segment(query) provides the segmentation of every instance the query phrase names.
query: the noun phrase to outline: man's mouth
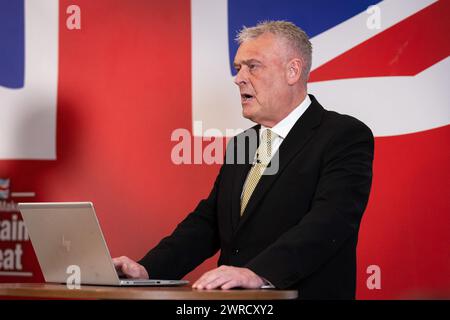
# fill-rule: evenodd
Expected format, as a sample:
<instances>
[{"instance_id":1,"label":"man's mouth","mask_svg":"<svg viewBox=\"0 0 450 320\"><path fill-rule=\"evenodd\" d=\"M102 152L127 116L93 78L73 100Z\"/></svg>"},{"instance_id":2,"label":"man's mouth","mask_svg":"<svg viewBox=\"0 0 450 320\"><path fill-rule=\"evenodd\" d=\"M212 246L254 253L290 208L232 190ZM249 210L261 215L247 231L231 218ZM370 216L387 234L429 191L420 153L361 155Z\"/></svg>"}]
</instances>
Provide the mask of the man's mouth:
<instances>
[{"instance_id":1,"label":"man's mouth","mask_svg":"<svg viewBox=\"0 0 450 320\"><path fill-rule=\"evenodd\" d=\"M246 103L251 101L254 97L253 95L245 93L244 93L242 94L241 95L241 99L242 103Z\"/></svg>"}]
</instances>

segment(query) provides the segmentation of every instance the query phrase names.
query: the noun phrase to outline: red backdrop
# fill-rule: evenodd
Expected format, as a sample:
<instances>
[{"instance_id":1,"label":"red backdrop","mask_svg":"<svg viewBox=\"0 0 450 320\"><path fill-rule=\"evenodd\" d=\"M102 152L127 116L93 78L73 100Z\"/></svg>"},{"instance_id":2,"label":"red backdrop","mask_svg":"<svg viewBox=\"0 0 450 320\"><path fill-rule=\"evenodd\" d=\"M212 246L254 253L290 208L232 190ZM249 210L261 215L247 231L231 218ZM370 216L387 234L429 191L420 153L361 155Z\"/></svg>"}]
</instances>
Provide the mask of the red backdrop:
<instances>
[{"instance_id":1,"label":"red backdrop","mask_svg":"<svg viewBox=\"0 0 450 320\"><path fill-rule=\"evenodd\" d=\"M171 134L177 128L191 129L191 57L190 2L185 0L161 1L78 0L74 2L82 8L82 30L68 30L65 26L67 16L65 9L75 1L62 0L60 5L59 52L57 114L57 161L20 160L0 161L0 178L10 178L10 190L28 190L37 192L33 201L91 201L95 203L97 213L112 256L127 255L136 259L141 257L176 225L209 192L218 170L218 165L173 165L170 152L176 143L170 140ZM376 138L373 189L361 228L358 252L358 298L371 299L405 297L416 292L442 292L450 287L450 268L448 250L450 242L449 212L450 170L450 125L424 132L392 137ZM30 242L24 242L23 270L35 272L32 278L0 277L0 281L43 281ZM368 290L366 268L374 263L382 269L382 290ZM215 265L215 257L190 274L186 279L193 280ZM230 112L240 112L240 106L230 106ZM2 242L3 248L10 247L12 243ZM1 213L4 220L11 213Z\"/></svg>"}]
</instances>

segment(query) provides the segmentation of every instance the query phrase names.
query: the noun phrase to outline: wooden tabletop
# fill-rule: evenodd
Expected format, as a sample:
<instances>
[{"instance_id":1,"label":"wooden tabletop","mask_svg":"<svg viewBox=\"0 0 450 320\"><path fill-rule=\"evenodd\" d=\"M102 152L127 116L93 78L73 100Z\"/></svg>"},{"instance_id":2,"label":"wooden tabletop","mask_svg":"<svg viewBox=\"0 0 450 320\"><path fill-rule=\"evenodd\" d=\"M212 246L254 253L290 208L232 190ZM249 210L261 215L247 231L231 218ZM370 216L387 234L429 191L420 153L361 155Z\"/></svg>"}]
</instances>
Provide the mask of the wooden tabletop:
<instances>
[{"instance_id":1,"label":"wooden tabletop","mask_svg":"<svg viewBox=\"0 0 450 320\"><path fill-rule=\"evenodd\" d=\"M297 290L272 290L268 289L252 290L199 290L193 289L189 286L177 287L121 287L99 286L84 285L79 289L68 289L66 285L62 284L20 283L0 283L0 296L17 297L48 298L56 299L60 298L69 299L123 299L156 300L267 300L296 299L298 295Z\"/></svg>"}]
</instances>

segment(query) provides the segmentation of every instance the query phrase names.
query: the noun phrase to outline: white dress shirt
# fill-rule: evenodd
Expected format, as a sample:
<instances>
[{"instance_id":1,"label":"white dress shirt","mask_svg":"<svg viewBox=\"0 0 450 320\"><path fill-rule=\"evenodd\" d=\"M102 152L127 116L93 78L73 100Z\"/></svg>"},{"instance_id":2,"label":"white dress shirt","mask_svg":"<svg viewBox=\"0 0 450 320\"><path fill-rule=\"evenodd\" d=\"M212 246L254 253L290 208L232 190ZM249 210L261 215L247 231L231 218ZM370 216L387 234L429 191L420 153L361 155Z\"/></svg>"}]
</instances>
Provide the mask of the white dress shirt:
<instances>
[{"instance_id":1,"label":"white dress shirt","mask_svg":"<svg viewBox=\"0 0 450 320\"><path fill-rule=\"evenodd\" d=\"M260 142L261 140L262 134L264 130L269 129L276 134L272 141L271 152L272 157L276 153L280 146L294 125L307 109L311 103L311 101L308 95L306 95L305 99L286 117L271 128L268 128L262 125L259 132Z\"/></svg>"},{"instance_id":2,"label":"white dress shirt","mask_svg":"<svg viewBox=\"0 0 450 320\"><path fill-rule=\"evenodd\" d=\"M259 137L261 142L263 130L269 129L277 135L272 138L271 153L271 158L277 152L281 144L284 140L294 125L307 109L311 103L311 101L308 95L306 95L305 99L290 113L283 119L274 126L272 128L268 128L262 125L259 131ZM247 177L241 192L241 200L243 195L243 191L247 182ZM255 153L254 160L255 164L257 160L257 154Z\"/></svg>"}]
</instances>

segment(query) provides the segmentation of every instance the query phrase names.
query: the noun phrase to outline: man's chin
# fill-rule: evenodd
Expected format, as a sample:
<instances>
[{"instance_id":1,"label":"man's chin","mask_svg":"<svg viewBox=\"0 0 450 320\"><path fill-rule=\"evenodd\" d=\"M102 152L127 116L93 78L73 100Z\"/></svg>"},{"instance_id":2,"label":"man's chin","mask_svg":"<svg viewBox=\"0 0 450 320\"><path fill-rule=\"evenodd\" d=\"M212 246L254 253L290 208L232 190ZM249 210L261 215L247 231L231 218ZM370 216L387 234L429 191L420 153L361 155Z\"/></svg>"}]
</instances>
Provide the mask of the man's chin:
<instances>
[{"instance_id":1,"label":"man's chin","mask_svg":"<svg viewBox=\"0 0 450 320\"><path fill-rule=\"evenodd\" d=\"M242 113L243 117L248 118L246 119L251 119L252 116L254 116L255 110L255 106L249 103L245 104L242 104Z\"/></svg>"},{"instance_id":2,"label":"man's chin","mask_svg":"<svg viewBox=\"0 0 450 320\"><path fill-rule=\"evenodd\" d=\"M252 112L251 112L245 107L243 107L242 112L242 116L247 119L254 122L253 117L254 116Z\"/></svg>"}]
</instances>

